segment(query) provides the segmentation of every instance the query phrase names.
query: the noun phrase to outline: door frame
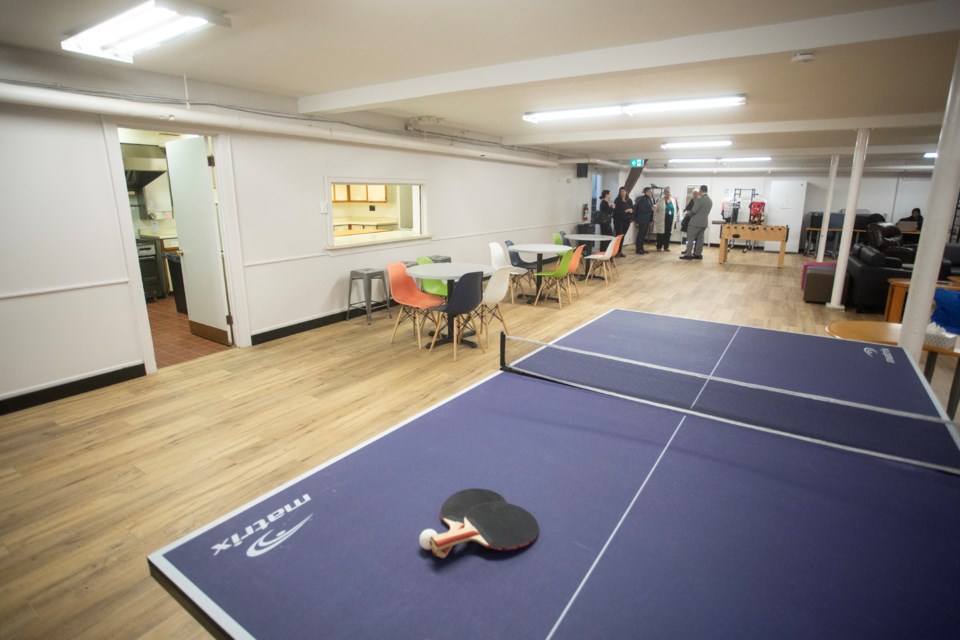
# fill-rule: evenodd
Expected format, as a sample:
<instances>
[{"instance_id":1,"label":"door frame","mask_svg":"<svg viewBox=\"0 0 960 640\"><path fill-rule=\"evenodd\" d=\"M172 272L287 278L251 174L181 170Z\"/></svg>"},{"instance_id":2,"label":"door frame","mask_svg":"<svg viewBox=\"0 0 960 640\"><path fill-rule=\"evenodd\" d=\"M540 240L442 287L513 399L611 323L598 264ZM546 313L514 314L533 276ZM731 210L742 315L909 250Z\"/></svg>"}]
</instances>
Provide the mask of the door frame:
<instances>
[{"instance_id":1,"label":"door frame","mask_svg":"<svg viewBox=\"0 0 960 640\"><path fill-rule=\"evenodd\" d=\"M233 318L232 336L235 347L248 347L252 345L244 282L244 275L231 142L228 132L205 131L198 127L182 127L164 126L162 130L186 135L193 134L211 138L213 142L218 207L216 207L221 235L221 246L228 308ZM125 182L119 134L119 128L158 131L156 124L147 122L110 120L100 117L108 161L113 178L116 210L126 264L131 300L132 318L136 325L146 373L151 374L157 371L155 354L136 250L136 234L131 217Z\"/></svg>"}]
</instances>

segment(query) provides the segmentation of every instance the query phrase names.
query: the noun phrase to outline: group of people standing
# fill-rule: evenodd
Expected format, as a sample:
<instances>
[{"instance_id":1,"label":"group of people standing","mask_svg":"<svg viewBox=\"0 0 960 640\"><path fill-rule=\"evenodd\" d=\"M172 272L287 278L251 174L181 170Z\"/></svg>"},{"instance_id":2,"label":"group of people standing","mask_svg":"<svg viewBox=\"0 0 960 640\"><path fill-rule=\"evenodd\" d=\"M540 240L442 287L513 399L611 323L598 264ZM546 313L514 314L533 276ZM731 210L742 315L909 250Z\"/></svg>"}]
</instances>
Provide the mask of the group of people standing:
<instances>
[{"instance_id":1,"label":"group of people standing","mask_svg":"<svg viewBox=\"0 0 960 640\"><path fill-rule=\"evenodd\" d=\"M625 187L620 187L618 197L611 203L611 190L603 190L600 201L599 210L601 220L612 219L615 235L626 234L632 222L637 227L636 255L646 254L645 242L652 223L655 236L655 251L670 251L670 236L673 228L675 216L680 213L678 201L672 194L668 186L659 200L654 200L652 187L645 187L641 195L635 201L630 198ZM685 218L683 227L687 233L687 245L680 258L685 260L702 259L704 237L709 221L709 215L712 205L707 186L703 184L698 190L694 190L693 196L684 209ZM622 245L618 257L623 256Z\"/></svg>"}]
</instances>

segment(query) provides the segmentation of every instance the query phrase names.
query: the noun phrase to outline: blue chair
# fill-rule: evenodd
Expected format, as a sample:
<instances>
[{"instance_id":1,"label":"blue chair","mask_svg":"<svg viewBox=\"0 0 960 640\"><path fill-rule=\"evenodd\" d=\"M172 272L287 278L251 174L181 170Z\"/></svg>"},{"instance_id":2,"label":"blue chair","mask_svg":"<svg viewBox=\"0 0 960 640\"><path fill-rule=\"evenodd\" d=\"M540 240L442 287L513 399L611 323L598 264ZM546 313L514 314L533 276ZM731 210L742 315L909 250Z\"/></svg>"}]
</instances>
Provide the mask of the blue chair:
<instances>
[{"instance_id":1,"label":"blue chair","mask_svg":"<svg viewBox=\"0 0 960 640\"><path fill-rule=\"evenodd\" d=\"M477 324L478 320L476 312L483 300L483 290L482 286L483 272L477 271L467 273L461 276L446 303L431 308L432 318L435 324L435 329L430 348L431 353L444 323L450 326L449 318L453 317L452 330L452 339L454 347L454 360L457 360L457 346L468 329L472 329L477 337L477 344L481 350L485 350L480 338L482 334L483 324Z\"/></svg>"}]
</instances>

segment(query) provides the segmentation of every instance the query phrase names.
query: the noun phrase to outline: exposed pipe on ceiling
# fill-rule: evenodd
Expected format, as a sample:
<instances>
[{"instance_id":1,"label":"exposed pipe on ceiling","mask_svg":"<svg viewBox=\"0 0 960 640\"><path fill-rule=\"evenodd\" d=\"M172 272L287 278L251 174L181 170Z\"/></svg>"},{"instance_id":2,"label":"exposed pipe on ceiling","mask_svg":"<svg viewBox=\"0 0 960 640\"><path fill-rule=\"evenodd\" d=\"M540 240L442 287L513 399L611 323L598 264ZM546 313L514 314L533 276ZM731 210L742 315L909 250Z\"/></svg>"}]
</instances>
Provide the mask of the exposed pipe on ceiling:
<instances>
[{"instance_id":1,"label":"exposed pipe on ceiling","mask_svg":"<svg viewBox=\"0 0 960 640\"><path fill-rule=\"evenodd\" d=\"M564 159L558 160L559 164L592 164L616 168L623 170L629 169L630 167L623 164L605 160L601 160L587 157L587 158Z\"/></svg>"},{"instance_id":2,"label":"exposed pipe on ceiling","mask_svg":"<svg viewBox=\"0 0 960 640\"><path fill-rule=\"evenodd\" d=\"M343 143L399 149L539 167L558 167L558 162L533 159L480 150L437 145L425 142L382 135L335 129L327 126L304 123L278 122L262 118L229 115L184 108L135 102L104 97L83 95L49 89L0 83L0 102L97 114L121 119L128 118L153 122L159 121L218 130L246 131L284 136L319 139ZM138 122L136 126L150 127L155 125Z\"/></svg>"}]
</instances>

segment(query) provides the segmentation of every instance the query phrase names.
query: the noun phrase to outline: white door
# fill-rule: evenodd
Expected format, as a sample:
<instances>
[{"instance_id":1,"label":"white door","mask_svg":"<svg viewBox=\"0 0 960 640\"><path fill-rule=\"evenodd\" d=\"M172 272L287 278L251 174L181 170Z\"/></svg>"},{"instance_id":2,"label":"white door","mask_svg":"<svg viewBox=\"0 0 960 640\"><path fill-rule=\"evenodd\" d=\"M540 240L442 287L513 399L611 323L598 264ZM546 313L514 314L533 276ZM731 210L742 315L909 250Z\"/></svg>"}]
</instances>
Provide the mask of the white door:
<instances>
[{"instance_id":1,"label":"white door","mask_svg":"<svg viewBox=\"0 0 960 640\"><path fill-rule=\"evenodd\" d=\"M180 249L185 293L191 332L202 337L224 344L232 344L231 328L227 322L228 306L223 266L218 216L212 168L208 164L205 139L199 136L167 142L166 149L172 199Z\"/></svg>"},{"instance_id":2,"label":"white door","mask_svg":"<svg viewBox=\"0 0 960 640\"><path fill-rule=\"evenodd\" d=\"M807 182L803 180L776 179L769 182L769 191L766 198L766 225L789 226L789 233L786 251L792 253L798 252L802 228ZM779 252L780 248L780 242L764 242L764 250Z\"/></svg>"}]
</instances>

